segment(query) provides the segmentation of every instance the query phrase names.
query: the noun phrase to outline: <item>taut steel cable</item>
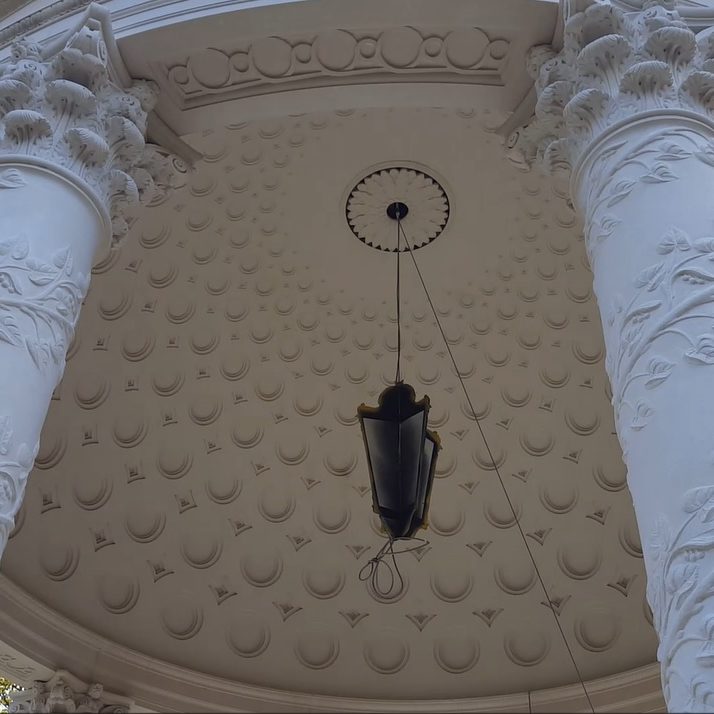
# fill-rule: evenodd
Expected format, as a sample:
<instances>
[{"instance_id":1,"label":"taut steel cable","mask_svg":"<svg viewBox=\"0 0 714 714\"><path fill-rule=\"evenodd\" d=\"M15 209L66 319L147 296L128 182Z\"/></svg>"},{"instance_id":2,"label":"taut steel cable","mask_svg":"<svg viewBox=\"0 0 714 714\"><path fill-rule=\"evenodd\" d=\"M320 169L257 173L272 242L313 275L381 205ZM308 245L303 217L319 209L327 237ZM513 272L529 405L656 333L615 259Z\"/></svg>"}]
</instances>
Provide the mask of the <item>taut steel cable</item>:
<instances>
[{"instance_id":1,"label":"taut steel cable","mask_svg":"<svg viewBox=\"0 0 714 714\"><path fill-rule=\"evenodd\" d=\"M553 615L555 622L584 693L591 711L594 714L595 710L569 643L566 637L533 554L527 540L516 511L485 435L480 420L477 415L450 346L443 329L442 325L411 247L411 243L398 220L398 230L404 238L407 249L410 255L440 332L455 371L478 429L499 482L521 537L537 576L548 606ZM530 690L529 692L529 707L530 705Z\"/></svg>"}]
</instances>

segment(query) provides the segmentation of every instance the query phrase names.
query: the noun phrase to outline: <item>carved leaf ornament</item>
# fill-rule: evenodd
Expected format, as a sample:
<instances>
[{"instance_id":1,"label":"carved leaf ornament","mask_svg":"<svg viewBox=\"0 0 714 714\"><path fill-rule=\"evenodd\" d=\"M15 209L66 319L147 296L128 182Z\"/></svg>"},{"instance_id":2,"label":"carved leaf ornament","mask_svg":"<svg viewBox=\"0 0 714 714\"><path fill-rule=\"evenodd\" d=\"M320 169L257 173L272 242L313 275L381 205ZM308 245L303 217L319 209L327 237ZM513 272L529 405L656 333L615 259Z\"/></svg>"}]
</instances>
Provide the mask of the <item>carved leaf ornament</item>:
<instances>
[{"instance_id":1,"label":"carved leaf ornament","mask_svg":"<svg viewBox=\"0 0 714 714\"><path fill-rule=\"evenodd\" d=\"M153 83L138 82L126 90L119 87L111 80L107 66L106 51L98 22L90 19L56 55L45 59L39 46L23 41L14 45L11 60L0 65L0 150L7 154L37 156L67 168L88 184L106 202L112 221L113 241L118 241L126 234L132 205L138 202L147 203L171 185L172 165L156 148L145 144L146 117L156 101L156 92ZM23 182L17 169L0 172L0 188L19 188ZM2 276L3 288L11 284L12 277Z\"/></svg>"},{"instance_id":2,"label":"carved leaf ornament","mask_svg":"<svg viewBox=\"0 0 714 714\"><path fill-rule=\"evenodd\" d=\"M651 354L659 339L666 335L673 336L681 342L681 356L687 363L697 366L714 366L714 237L704 237L693 240L680 229L672 226L662 237L657 246L657 252L662 258L659 262L647 267L634 277L635 294L627 306L621 305L618 297L611 311L609 324L619 335L616 352L608 355L608 369L613 387L613 401L618 421L622 426L623 409L629 409L633 416L629 426L636 430L642 429L653 412L652 408L643 402L632 405L626 396L634 383L642 382L647 390L656 389L668 379L675 367L673 362L663 357ZM690 323L700 328L692 330Z\"/></svg>"},{"instance_id":3,"label":"carved leaf ornament","mask_svg":"<svg viewBox=\"0 0 714 714\"><path fill-rule=\"evenodd\" d=\"M83 298L89 286L89 277L80 273L73 275L72 255L69 249L58 250L52 257L52 264L45 263L30 256L27 242L23 237L0 242L0 343L26 348L37 369L43 369L51 362L59 367L63 365L67 348L71 340Z\"/></svg>"},{"instance_id":4,"label":"carved leaf ornament","mask_svg":"<svg viewBox=\"0 0 714 714\"><path fill-rule=\"evenodd\" d=\"M689 700L683 711L692 712L702 711L702 703L714 704L714 690L711 677L692 676L685 682L681 673L670 667L674 658L683 646L694 645L699 649L695 659L700 666L714 667L714 615L704 618L702 626L689 628L689 624L702 610L706 602L714 593L714 576L703 562L714 548L714 486L705 486L686 491L682 508L687 517L675 533L664 517L659 517L649 539L649 547L653 564L648 570L648 584L647 593L660 639L658 658L663 667L663 682L666 698L671 701L671 687L685 687L689 692Z\"/></svg>"},{"instance_id":5,"label":"carved leaf ornament","mask_svg":"<svg viewBox=\"0 0 714 714\"><path fill-rule=\"evenodd\" d=\"M19 508L28 474L32 467L36 455L39 449L39 440L32 452L26 443L16 444L11 419L8 415L0 415L0 553L4 550L11 532L14 526L14 516ZM14 458L10 458L11 453L15 454Z\"/></svg>"},{"instance_id":6,"label":"carved leaf ornament","mask_svg":"<svg viewBox=\"0 0 714 714\"><path fill-rule=\"evenodd\" d=\"M594 140L612 127L646 112L665 109L680 110L711 120L714 115L714 32L695 34L679 16L673 0L638 0L635 12L626 12L607 0L581 0L567 8L563 51L557 54L551 48L534 48L528 61L538 96L535 121L509 138L511 157L522 169L537 161L548 173L567 172L581 160ZM610 377L619 435L626 453L630 436L646 431L660 400L656 393L679 371L714 369L714 232L689 233L676 223L662 226L659 236L647 236L650 259L633 277L625 277L617 294L601 307L608 341L607 370ZM679 711L714 711L714 627L714 616L706 614L714 595L714 486L706 485L685 492L681 518L658 517L646 543L648 595L660 641L659 651L665 699ZM695 169L714 166L714 143L689 123L672 122L669 128L654 128L620 141L615 134L588 159L587 181L580 187L588 253L595 271L608 242L625 235L624 215L645 205L645 191L666 200L666 186ZM691 657L678 657L684 647ZM688 7L712 6L687 2Z\"/></svg>"},{"instance_id":7,"label":"carved leaf ornament","mask_svg":"<svg viewBox=\"0 0 714 714\"><path fill-rule=\"evenodd\" d=\"M523 169L537 161L549 173L569 171L592 141L607 128L636 113L654 109L683 108L711 117L714 113L714 35L704 32L697 36L680 17L671 0L649 0L641 12L625 12L607 0L582 0L575 4L566 19L563 50L556 54L550 47L540 46L532 49L529 58L529 71L535 80L538 97L535 121L512 134L508 143L510 159ZM666 162L682 159L675 147L673 152L663 151L659 163L653 163L640 180L646 183L666 182L674 179ZM714 162L711 144L698 150L710 165ZM623 186L610 197L621 196L627 187Z\"/></svg>"}]
</instances>

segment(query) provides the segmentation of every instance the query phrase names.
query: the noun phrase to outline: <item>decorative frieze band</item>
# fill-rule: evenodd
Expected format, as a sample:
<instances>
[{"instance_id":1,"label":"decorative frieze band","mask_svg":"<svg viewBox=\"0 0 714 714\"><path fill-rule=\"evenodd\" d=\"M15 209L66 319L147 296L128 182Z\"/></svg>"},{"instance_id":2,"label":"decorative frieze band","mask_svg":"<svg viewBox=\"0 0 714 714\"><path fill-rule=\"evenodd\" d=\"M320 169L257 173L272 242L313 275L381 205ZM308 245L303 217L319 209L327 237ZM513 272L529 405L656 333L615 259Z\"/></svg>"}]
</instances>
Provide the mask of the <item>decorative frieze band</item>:
<instances>
[{"instance_id":1,"label":"decorative frieze band","mask_svg":"<svg viewBox=\"0 0 714 714\"><path fill-rule=\"evenodd\" d=\"M157 68L158 81L171 93L183 108L190 108L226 99L236 99L277 91L276 83L292 88L325 86L336 83L346 84L398 77L398 81L443 81L444 77L459 75L465 83L503 85L502 73L510 46L507 40L490 36L482 29L475 27L459 27L438 32L403 26L374 31L360 31L339 29L290 37L271 36L242 42L230 50L207 48Z\"/></svg>"}]
</instances>

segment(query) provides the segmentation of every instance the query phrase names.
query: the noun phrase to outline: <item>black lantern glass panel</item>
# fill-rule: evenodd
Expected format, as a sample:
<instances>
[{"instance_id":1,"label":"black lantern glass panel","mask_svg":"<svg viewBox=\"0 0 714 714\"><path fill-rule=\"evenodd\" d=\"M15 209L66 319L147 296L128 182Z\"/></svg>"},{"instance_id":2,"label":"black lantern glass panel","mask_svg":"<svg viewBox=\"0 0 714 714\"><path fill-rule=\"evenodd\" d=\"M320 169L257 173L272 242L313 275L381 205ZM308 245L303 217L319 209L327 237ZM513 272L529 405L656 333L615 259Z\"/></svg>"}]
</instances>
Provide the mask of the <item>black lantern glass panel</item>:
<instances>
[{"instance_id":1,"label":"black lantern glass panel","mask_svg":"<svg viewBox=\"0 0 714 714\"><path fill-rule=\"evenodd\" d=\"M412 537L418 528L425 526L439 443L437 435L427 430L429 400L426 396L420 401L416 402L414 389L410 385L401 382L383 391L379 398L379 406L375 408L362 405L357 408L366 448L372 489L374 511L378 514L386 531L392 539Z\"/></svg>"}]
</instances>

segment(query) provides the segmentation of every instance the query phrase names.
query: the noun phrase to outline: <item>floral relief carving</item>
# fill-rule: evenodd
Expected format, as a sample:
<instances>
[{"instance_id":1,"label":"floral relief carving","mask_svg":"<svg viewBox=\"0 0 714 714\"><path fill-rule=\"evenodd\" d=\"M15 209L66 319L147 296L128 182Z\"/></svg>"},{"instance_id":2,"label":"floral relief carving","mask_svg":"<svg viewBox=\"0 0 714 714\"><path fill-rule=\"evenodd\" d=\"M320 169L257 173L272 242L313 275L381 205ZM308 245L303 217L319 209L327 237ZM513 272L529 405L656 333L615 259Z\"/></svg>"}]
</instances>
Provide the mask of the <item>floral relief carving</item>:
<instances>
[{"instance_id":1,"label":"floral relief carving","mask_svg":"<svg viewBox=\"0 0 714 714\"><path fill-rule=\"evenodd\" d=\"M637 382L642 382L646 390L655 389L666 381L676 365L663 357L649 355L655 343L664 335L673 335L681 340L681 357L690 364L701 366L714 365L714 308L714 237L704 237L693 240L679 229L672 227L663 236L658 245L658 252L662 257L661 261L645 268L634 279L635 295L625 307L616 299L608 321L610 327L615 331L617 348L609 358L608 369L613 386L613 402L618 420L622 419L622 410L626 408L634 415L629 425L631 429L641 430L653 412L652 407L642 400L633 405L627 398L628 390ZM701 326L692 330L691 321Z\"/></svg>"},{"instance_id":2,"label":"floral relief carving","mask_svg":"<svg viewBox=\"0 0 714 714\"><path fill-rule=\"evenodd\" d=\"M71 251L67 248L56 252L48 263L30 256L28 242L23 237L0 242L0 343L25 348L37 368L43 369L52 362L57 368L59 377L68 346L72 338L82 301L89 286L89 277L79 273L73 276L73 263Z\"/></svg>"},{"instance_id":3,"label":"floral relief carving","mask_svg":"<svg viewBox=\"0 0 714 714\"><path fill-rule=\"evenodd\" d=\"M31 469L36 455L39 449L39 440L33 452L26 443L19 443L15 449L15 442L11 418L6 415L0 415L0 553L3 552L14 525L14 517L20 507L27 477ZM14 458L9 457L14 453Z\"/></svg>"},{"instance_id":4,"label":"floral relief carving","mask_svg":"<svg viewBox=\"0 0 714 714\"><path fill-rule=\"evenodd\" d=\"M665 696L669 702L674 700L686 702L678 711L697 712L714 705L714 688L711 675L707 676L706 671L697 673L677 666L677 656L683 647L694 647L697 653L695 657L697 664L705 668L714 667L714 616L710 614L700 618L706 604L714 594L714 576L706 562L714 549L714 486L704 486L689 490L684 494L683 510L685 517L683 523L675 530L662 515L658 518L649 539L651 562L648 572L647 594L660 640L658 659L662 665L662 679ZM687 691L688 697L682 698L673 692L674 688Z\"/></svg>"},{"instance_id":5,"label":"floral relief carving","mask_svg":"<svg viewBox=\"0 0 714 714\"><path fill-rule=\"evenodd\" d=\"M679 129L673 129L643 140L631 146L625 141L616 142L600 153L593 161L588 185L585 194L588 257L594 267L598 254L598 247L606 241L622 223L622 219L611 210L630 195L638 186L642 188L648 185L666 184L678 178L676 162L695 157L711 165L707 152L709 144L701 145L701 140L695 134ZM630 169L628 178L618 178L618 174L625 169ZM686 147L676 140L682 140L692 146Z\"/></svg>"},{"instance_id":6,"label":"floral relief carving","mask_svg":"<svg viewBox=\"0 0 714 714\"><path fill-rule=\"evenodd\" d=\"M685 491L682 517L660 515L645 548L649 600L660 641L659 649L665 698L671 711L714 711L714 616L710 615L714 594L714 486L706 485L707 471L694 466L681 482L656 462L666 445L655 443L664 426L680 437L688 434L672 414L657 413L665 398L676 400L675 385L700 384L714 363L714 228L702 186L707 186L714 166L714 145L710 129L714 111L714 35L708 30L695 35L679 13L684 5L670 0L632 0L624 13L622 0L582 0L566 3L564 47L558 55L550 48L534 48L529 65L538 97L534 120L509 139L510 155L521 169L538 162L548 173L569 172L576 166L576 196L583 213L587 251L593 268L608 346L606 367L612 386L612 401L639 521L651 524L651 509L662 512L679 488ZM707 403L704 395L701 403L687 403L685 408L696 409Z\"/></svg>"},{"instance_id":7,"label":"floral relief carving","mask_svg":"<svg viewBox=\"0 0 714 714\"><path fill-rule=\"evenodd\" d=\"M714 300L714 237L702 236L693 238L677 227L669 226L656 245L657 261L641 269L633 278L634 295L626 305L617 295L606 319L614 334L615 349L609 351L606 364L613 388L613 402L621 436L625 438L624 425L635 431L643 430L655 410L641 394L633 401L627 396L631 387L639 383L647 390L655 389L666 381L675 368L674 362L652 353L656 342L665 335L674 335L682 341L681 356L689 364L700 365L714 364L714 330L710 334L708 324L701 326L701 320L714 321L714 310L708 307ZM596 267L602 246L622 227L622 219L617 214L617 204L651 186L678 180L680 162L692 160L711 165L712 141L704 142L696 132L678 128L643 137L639 142L616 141L593 160L589 183L585 191L587 248L592 265ZM623 421L625 410L629 415L627 424Z\"/></svg>"}]
</instances>

